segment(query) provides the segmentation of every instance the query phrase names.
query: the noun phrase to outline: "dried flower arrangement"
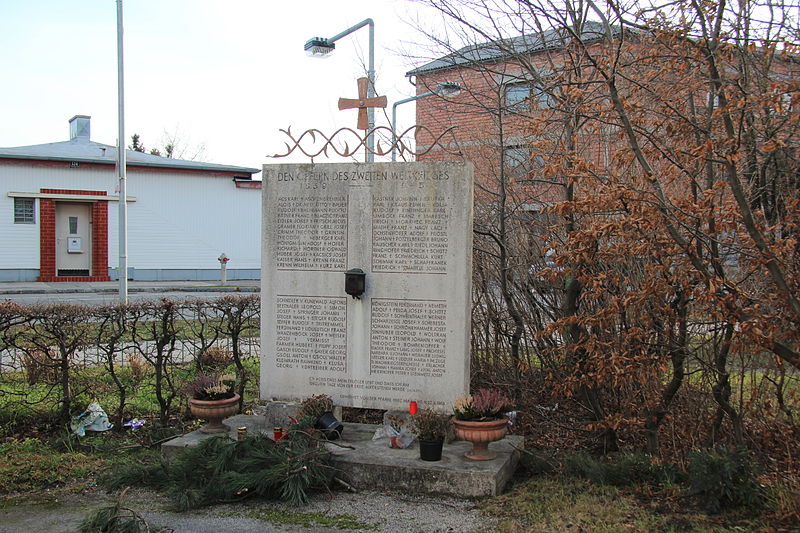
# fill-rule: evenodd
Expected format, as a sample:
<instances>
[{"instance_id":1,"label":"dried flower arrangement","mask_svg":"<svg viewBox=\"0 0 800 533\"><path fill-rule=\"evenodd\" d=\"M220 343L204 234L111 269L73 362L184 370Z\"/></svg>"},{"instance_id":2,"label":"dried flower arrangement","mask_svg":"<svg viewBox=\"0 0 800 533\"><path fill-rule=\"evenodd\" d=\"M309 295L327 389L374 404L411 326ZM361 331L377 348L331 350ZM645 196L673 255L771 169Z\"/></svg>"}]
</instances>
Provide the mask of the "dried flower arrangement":
<instances>
[{"instance_id":1,"label":"dried flower arrangement","mask_svg":"<svg viewBox=\"0 0 800 533\"><path fill-rule=\"evenodd\" d=\"M448 417L444 414L434 410L426 408L419 411L417 414L411 415L411 428L414 434L421 440L432 441L443 440L447 433L449 424Z\"/></svg>"},{"instance_id":2,"label":"dried flower arrangement","mask_svg":"<svg viewBox=\"0 0 800 533\"><path fill-rule=\"evenodd\" d=\"M200 372L193 381L186 384L181 390L195 400L208 401L213 401L234 398L234 391L235 377L228 375L217 375L211 376Z\"/></svg>"},{"instance_id":3,"label":"dried flower arrangement","mask_svg":"<svg viewBox=\"0 0 800 533\"><path fill-rule=\"evenodd\" d=\"M334 404L332 398L325 394L320 394L304 399L301 403L299 414L299 416L309 416L315 420L319 418L327 412L332 412L334 408Z\"/></svg>"},{"instance_id":4,"label":"dried flower arrangement","mask_svg":"<svg viewBox=\"0 0 800 533\"><path fill-rule=\"evenodd\" d=\"M495 389L480 389L474 394L459 398L454 403L454 412L456 419L467 421L482 421L493 420L501 418L505 412L511 411L512 407L511 401L501 392Z\"/></svg>"},{"instance_id":5,"label":"dried flower arrangement","mask_svg":"<svg viewBox=\"0 0 800 533\"><path fill-rule=\"evenodd\" d=\"M221 346L215 345L208 347L197 355L197 363L200 369L208 369L220 371L224 370L233 360L233 356L231 351Z\"/></svg>"},{"instance_id":6,"label":"dried flower arrangement","mask_svg":"<svg viewBox=\"0 0 800 533\"><path fill-rule=\"evenodd\" d=\"M391 414L388 414L386 417L387 425L393 430L398 433L399 433L405 424L405 421L403 417Z\"/></svg>"}]
</instances>

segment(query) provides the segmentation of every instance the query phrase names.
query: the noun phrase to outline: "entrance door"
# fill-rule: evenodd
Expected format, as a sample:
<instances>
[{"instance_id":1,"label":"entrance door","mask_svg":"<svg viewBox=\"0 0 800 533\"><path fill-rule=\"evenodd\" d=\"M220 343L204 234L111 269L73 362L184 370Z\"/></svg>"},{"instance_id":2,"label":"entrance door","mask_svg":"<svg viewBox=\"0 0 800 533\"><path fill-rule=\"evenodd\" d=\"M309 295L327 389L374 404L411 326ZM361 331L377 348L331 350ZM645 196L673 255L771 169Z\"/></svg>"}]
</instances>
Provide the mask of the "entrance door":
<instances>
[{"instance_id":1,"label":"entrance door","mask_svg":"<svg viewBox=\"0 0 800 533\"><path fill-rule=\"evenodd\" d=\"M57 276L91 276L92 245L91 238L91 203L56 202L56 254Z\"/></svg>"}]
</instances>

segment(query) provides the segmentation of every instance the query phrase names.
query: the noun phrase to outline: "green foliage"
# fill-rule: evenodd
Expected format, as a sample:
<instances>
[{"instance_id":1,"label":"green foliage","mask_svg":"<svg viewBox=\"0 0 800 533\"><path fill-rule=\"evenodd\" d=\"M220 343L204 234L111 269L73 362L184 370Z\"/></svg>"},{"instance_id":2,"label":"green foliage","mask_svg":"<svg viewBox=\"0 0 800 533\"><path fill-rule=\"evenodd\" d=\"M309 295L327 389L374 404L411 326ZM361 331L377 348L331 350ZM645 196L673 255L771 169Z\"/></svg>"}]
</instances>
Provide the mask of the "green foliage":
<instances>
[{"instance_id":1,"label":"green foliage","mask_svg":"<svg viewBox=\"0 0 800 533\"><path fill-rule=\"evenodd\" d=\"M208 438L195 447L186 449L169 463L161 462L144 466L131 465L114 472L103 481L111 488L133 484L145 484L165 491L172 499L178 509L183 510L254 495L270 499L279 499L298 505L307 502L309 490L328 486L333 476L333 471L329 464L329 454L307 430L307 421L293 425L288 438L277 444L263 435L252 436L240 441L232 441L223 436Z\"/></svg>"},{"instance_id":2,"label":"green foliage","mask_svg":"<svg viewBox=\"0 0 800 533\"><path fill-rule=\"evenodd\" d=\"M112 469L101 474L98 481L110 490L114 490L136 485L147 486L153 488L159 488L165 485L168 479L166 474L168 466L160 457L154 462L129 461L119 464Z\"/></svg>"},{"instance_id":3,"label":"green foliage","mask_svg":"<svg viewBox=\"0 0 800 533\"><path fill-rule=\"evenodd\" d=\"M86 476L103 466L103 459L80 453L60 453L50 448L36 437L22 440L11 440L0 445L0 493L16 491L35 491L69 482Z\"/></svg>"},{"instance_id":4,"label":"green foliage","mask_svg":"<svg viewBox=\"0 0 800 533\"><path fill-rule=\"evenodd\" d=\"M718 451L709 450L690 452L688 471L689 494L698 496L704 509L713 514L729 508L742 507L754 510L762 507L765 501L765 490L757 483L754 464L750 459L748 451L742 448L730 450L721 447Z\"/></svg>"},{"instance_id":5,"label":"green foliage","mask_svg":"<svg viewBox=\"0 0 800 533\"><path fill-rule=\"evenodd\" d=\"M172 532L172 528L153 529L144 519L131 509L122 506L122 502L125 492L124 490L117 501L113 504L100 507L89 514L78 526L77 533L165 533Z\"/></svg>"},{"instance_id":6,"label":"green foliage","mask_svg":"<svg viewBox=\"0 0 800 533\"><path fill-rule=\"evenodd\" d=\"M566 469L568 473L585 478L600 485L627 486L641 483L652 484L673 483L679 478L679 471L674 465L654 464L648 456L638 453L623 453L605 458L597 458L584 454L577 454L566 458Z\"/></svg>"},{"instance_id":7,"label":"green foliage","mask_svg":"<svg viewBox=\"0 0 800 533\"><path fill-rule=\"evenodd\" d=\"M142 153L144 153L146 149L145 148L141 141L139 134L134 133L131 137L131 143L128 147L130 150Z\"/></svg>"}]
</instances>

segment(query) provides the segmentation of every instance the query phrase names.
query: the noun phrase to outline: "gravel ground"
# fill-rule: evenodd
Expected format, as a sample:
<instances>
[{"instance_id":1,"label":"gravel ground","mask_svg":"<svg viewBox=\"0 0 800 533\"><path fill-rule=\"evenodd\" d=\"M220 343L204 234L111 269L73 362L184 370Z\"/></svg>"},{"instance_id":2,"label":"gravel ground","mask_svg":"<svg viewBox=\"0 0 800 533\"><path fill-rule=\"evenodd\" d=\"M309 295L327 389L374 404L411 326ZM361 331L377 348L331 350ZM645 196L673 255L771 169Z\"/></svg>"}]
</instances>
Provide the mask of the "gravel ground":
<instances>
[{"instance_id":1,"label":"gravel ground","mask_svg":"<svg viewBox=\"0 0 800 533\"><path fill-rule=\"evenodd\" d=\"M485 517L476 509L472 501L435 496L419 496L365 491L356 493L338 492L331 495L316 495L308 506L300 508L290 507L278 503L253 500L238 504L224 504L185 513L176 513L168 511L164 497L148 491L136 490L129 493L126 501L127 505L142 515L151 525L172 527L176 533L258 532L263 533L330 533L349 531L390 533L487 532L493 531L495 522ZM79 522L93 508L110 497L101 492L88 494L54 494L32 504L27 498L5 503L0 500L0 533L34 532L39 533L57 533L74 531ZM351 517L351 523L336 527L336 523L319 524L310 513L321 513L330 519L343 515ZM312 523L305 525L288 524L296 518L306 519Z\"/></svg>"}]
</instances>

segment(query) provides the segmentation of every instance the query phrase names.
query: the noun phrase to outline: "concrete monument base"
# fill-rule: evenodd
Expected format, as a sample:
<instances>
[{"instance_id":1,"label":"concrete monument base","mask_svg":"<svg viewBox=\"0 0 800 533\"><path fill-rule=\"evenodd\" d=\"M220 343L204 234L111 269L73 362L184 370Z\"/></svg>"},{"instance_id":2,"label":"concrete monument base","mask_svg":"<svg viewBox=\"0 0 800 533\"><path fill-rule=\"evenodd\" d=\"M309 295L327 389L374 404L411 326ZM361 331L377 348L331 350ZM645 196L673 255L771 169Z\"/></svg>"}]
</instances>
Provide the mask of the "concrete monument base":
<instances>
[{"instance_id":1,"label":"concrete monument base","mask_svg":"<svg viewBox=\"0 0 800 533\"><path fill-rule=\"evenodd\" d=\"M420 461L418 444L414 443L409 449L391 449L386 439L373 441L372 437L378 426L371 424L346 423L342 439L326 444L333 455L332 464L341 471L337 476L356 489L364 489L442 494L460 497L481 497L501 494L516 469L524 443L524 438L520 436L508 436L500 441L490 444L490 448L497 453L497 458L489 461L472 461L465 458L463 454L472 448L471 442L457 441L445 444L441 462ZM230 438L236 439L236 427L248 427L248 433L265 432L272 436L272 427L264 416L238 415L223 421L231 427ZM162 455L169 460L184 448L193 446L209 436L195 431L162 444Z\"/></svg>"}]
</instances>

